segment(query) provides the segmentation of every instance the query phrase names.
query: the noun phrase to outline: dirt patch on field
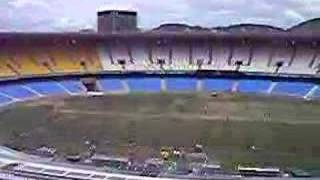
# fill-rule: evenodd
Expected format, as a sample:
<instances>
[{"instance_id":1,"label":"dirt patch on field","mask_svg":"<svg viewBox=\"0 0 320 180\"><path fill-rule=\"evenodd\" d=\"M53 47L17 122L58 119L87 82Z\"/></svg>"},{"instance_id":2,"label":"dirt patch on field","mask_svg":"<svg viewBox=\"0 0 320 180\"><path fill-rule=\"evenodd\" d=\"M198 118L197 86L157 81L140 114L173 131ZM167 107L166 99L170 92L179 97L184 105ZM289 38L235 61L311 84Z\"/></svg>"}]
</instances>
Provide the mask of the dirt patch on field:
<instances>
[{"instance_id":1,"label":"dirt patch on field","mask_svg":"<svg viewBox=\"0 0 320 180\"><path fill-rule=\"evenodd\" d=\"M301 164L312 167L320 167L320 147L317 139L320 135L319 128L320 102L309 102L293 99L263 97L265 96L243 96L231 94L224 94L213 97L207 94L133 94L129 95L113 95L97 97L58 97L47 99L41 99L15 105L0 111L0 142L10 144L17 147L30 149L38 147L44 144L56 147L61 152L84 151L88 150L84 143L88 139L93 140L97 143L98 151L113 154L121 154L125 153L127 142L132 139L146 152L155 153L159 147L164 145L183 146L187 147L197 143L203 144L211 151L218 150L219 157L225 164L232 165L239 161L267 162L271 161L277 164ZM262 149L261 153L249 154L248 149L252 144ZM221 149L227 153L222 153Z\"/></svg>"}]
</instances>

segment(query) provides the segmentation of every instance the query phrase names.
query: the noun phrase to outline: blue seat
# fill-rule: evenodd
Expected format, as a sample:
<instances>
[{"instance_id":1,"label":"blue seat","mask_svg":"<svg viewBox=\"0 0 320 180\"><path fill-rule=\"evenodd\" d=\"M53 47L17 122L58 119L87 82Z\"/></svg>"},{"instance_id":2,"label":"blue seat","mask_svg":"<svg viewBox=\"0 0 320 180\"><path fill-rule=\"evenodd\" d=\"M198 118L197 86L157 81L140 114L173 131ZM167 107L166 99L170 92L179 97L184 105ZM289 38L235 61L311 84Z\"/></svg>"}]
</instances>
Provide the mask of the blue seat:
<instances>
[{"instance_id":1,"label":"blue seat","mask_svg":"<svg viewBox=\"0 0 320 180\"><path fill-rule=\"evenodd\" d=\"M121 81L121 79L115 78L104 78L99 80L99 84L101 85L102 90L106 92L119 91L123 91L124 89L123 85Z\"/></svg>"},{"instance_id":2,"label":"blue seat","mask_svg":"<svg viewBox=\"0 0 320 180\"><path fill-rule=\"evenodd\" d=\"M4 104L8 103L12 101L13 100L9 98L4 96L0 95L0 105L3 104Z\"/></svg>"},{"instance_id":3,"label":"blue seat","mask_svg":"<svg viewBox=\"0 0 320 180\"><path fill-rule=\"evenodd\" d=\"M239 80L238 88L238 92L247 93L263 93L267 92L267 91L271 84L271 81L267 80Z\"/></svg>"},{"instance_id":4,"label":"blue seat","mask_svg":"<svg viewBox=\"0 0 320 180\"><path fill-rule=\"evenodd\" d=\"M128 86L129 84L130 91L137 92L160 92L161 90L161 82L160 78L130 78L127 80Z\"/></svg>"},{"instance_id":5,"label":"blue seat","mask_svg":"<svg viewBox=\"0 0 320 180\"><path fill-rule=\"evenodd\" d=\"M312 96L314 98L319 99L320 97L320 86L314 93Z\"/></svg>"},{"instance_id":6,"label":"blue seat","mask_svg":"<svg viewBox=\"0 0 320 180\"><path fill-rule=\"evenodd\" d=\"M0 88L0 92L1 92L15 98L20 99L26 99L36 97L37 95L24 88L20 85L16 84L11 84L9 85L1 85Z\"/></svg>"},{"instance_id":7,"label":"blue seat","mask_svg":"<svg viewBox=\"0 0 320 180\"><path fill-rule=\"evenodd\" d=\"M81 80L77 80L73 79L71 80L63 80L59 81L60 84L66 88L69 92L74 93L80 93L84 92L84 90L80 81Z\"/></svg>"},{"instance_id":8,"label":"blue seat","mask_svg":"<svg viewBox=\"0 0 320 180\"><path fill-rule=\"evenodd\" d=\"M197 79L193 78L189 78L185 77L187 78L166 78L166 83L168 92L169 91L195 91L197 86Z\"/></svg>"},{"instance_id":9,"label":"blue seat","mask_svg":"<svg viewBox=\"0 0 320 180\"><path fill-rule=\"evenodd\" d=\"M227 92L232 90L233 82L233 80L227 79L204 79L203 82L203 89L206 91L212 91L223 92Z\"/></svg>"},{"instance_id":10,"label":"blue seat","mask_svg":"<svg viewBox=\"0 0 320 180\"><path fill-rule=\"evenodd\" d=\"M309 83L297 82L278 82L278 83L275 87L272 92L272 94L286 95L295 96L304 96L313 88L314 84Z\"/></svg>"},{"instance_id":11,"label":"blue seat","mask_svg":"<svg viewBox=\"0 0 320 180\"><path fill-rule=\"evenodd\" d=\"M55 95L66 94L67 92L56 83L58 82L52 81L35 81L31 82L27 82L25 85L29 87L39 93L43 95Z\"/></svg>"}]
</instances>

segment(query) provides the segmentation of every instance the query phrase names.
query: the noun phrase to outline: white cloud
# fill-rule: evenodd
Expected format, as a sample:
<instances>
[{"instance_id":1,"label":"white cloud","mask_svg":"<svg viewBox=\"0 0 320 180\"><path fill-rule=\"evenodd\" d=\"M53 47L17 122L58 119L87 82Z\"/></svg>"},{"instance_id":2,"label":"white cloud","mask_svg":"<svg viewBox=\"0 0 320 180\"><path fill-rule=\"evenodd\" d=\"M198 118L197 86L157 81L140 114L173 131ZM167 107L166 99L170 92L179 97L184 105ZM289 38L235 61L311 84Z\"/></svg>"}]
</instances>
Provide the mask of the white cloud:
<instances>
[{"instance_id":1,"label":"white cloud","mask_svg":"<svg viewBox=\"0 0 320 180\"><path fill-rule=\"evenodd\" d=\"M253 18L248 18L245 20L247 23L251 23L266 24L270 24L272 23L272 19L270 18L264 18L260 17L262 18L258 17L251 17Z\"/></svg>"},{"instance_id":2,"label":"white cloud","mask_svg":"<svg viewBox=\"0 0 320 180\"><path fill-rule=\"evenodd\" d=\"M97 10L97 11L112 10L122 10L137 11L137 7L136 9L135 5L128 3L110 3L112 4L107 4L100 6Z\"/></svg>"},{"instance_id":3,"label":"white cloud","mask_svg":"<svg viewBox=\"0 0 320 180\"><path fill-rule=\"evenodd\" d=\"M49 7L48 3L42 0L13 0L15 1L11 1L8 3L16 8L22 8L28 6L37 6L45 8L49 8Z\"/></svg>"},{"instance_id":4,"label":"white cloud","mask_svg":"<svg viewBox=\"0 0 320 180\"><path fill-rule=\"evenodd\" d=\"M320 0L281 0L277 1L273 0L163 0L159 1L141 0L0 0L0 29L4 29L26 31L39 31L48 30L52 31L77 30L85 26L95 27L97 10L106 9L116 9L137 10L139 14L139 21L140 27L147 28L151 28L160 25L160 23L187 23L193 25L199 25L208 27L226 25L241 23L261 23L284 27L289 27L298 23L304 20L316 17L320 17Z\"/></svg>"},{"instance_id":5,"label":"white cloud","mask_svg":"<svg viewBox=\"0 0 320 180\"><path fill-rule=\"evenodd\" d=\"M288 10L285 10L284 14L288 17L295 20L302 21L306 19L302 16L302 15L295 11L291 9L286 9Z\"/></svg>"}]
</instances>

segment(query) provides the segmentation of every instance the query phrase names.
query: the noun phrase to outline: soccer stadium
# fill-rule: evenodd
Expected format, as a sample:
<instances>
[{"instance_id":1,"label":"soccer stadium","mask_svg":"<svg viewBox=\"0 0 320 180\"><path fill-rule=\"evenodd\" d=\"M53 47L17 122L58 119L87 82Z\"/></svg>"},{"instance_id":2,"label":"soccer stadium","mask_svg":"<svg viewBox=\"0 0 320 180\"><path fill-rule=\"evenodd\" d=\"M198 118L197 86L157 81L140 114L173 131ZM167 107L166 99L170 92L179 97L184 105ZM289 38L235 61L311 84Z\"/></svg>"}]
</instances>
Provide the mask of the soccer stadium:
<instances>
[{"instance_id":1,"label":"soccer stadium","mask_svg":"<svg viewBox=\"0 0 320 180\"><path fill-rule=\"evenodd\" d=\"M224 28L209 29L178 24L166 24L145 32L137 29L137 13L129 11L98 11L98 32L84 31L79 32L57 33L0 32L0 144L0 178L9 179L17 179L21 177L33 179L132 179L240 179L247 176L269 176L273 177L292 176L306 177L319 175L320 159L319 131L320 127L320 89L319 85L320 59L319 49L320 35L306 29L317 19L306 22L287 30L281 30L274 27L250 24L236 25Z\"/></svg>"}]
</instances>

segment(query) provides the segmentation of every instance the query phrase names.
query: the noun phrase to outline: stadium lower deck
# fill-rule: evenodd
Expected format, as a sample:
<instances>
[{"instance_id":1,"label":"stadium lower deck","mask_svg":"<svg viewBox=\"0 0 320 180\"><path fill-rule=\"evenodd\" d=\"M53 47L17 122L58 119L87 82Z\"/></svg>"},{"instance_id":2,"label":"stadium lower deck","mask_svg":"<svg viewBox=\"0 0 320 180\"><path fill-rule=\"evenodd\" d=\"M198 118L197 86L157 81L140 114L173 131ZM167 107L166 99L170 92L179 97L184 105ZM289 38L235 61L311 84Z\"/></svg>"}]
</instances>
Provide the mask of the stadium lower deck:
<instances>
[{"instance_id":1,"label":"stadium lower deck","mask_svg":"<svg viewBox=\"0 0 320 180\"><path fill-rule=\"evenodd\" d=\"M316 80L306 79L274 78L242 76L233 77L231 76L203 76L176 74L167 75L155 74L136 75L128 74L120 74L118 75L111 74L107 75L73 77L66 76L53 78L33 78L0 82L0 105L4 106L8 104L44 97L64 95L64 96L85 95L89 93L104 94L116 93L120 94L135 93L186 92L220 93L221 92L270 95L281 96L288 96L310 100L315 100L320 98L320 89Z\"/></svg>"}]
</instances>

